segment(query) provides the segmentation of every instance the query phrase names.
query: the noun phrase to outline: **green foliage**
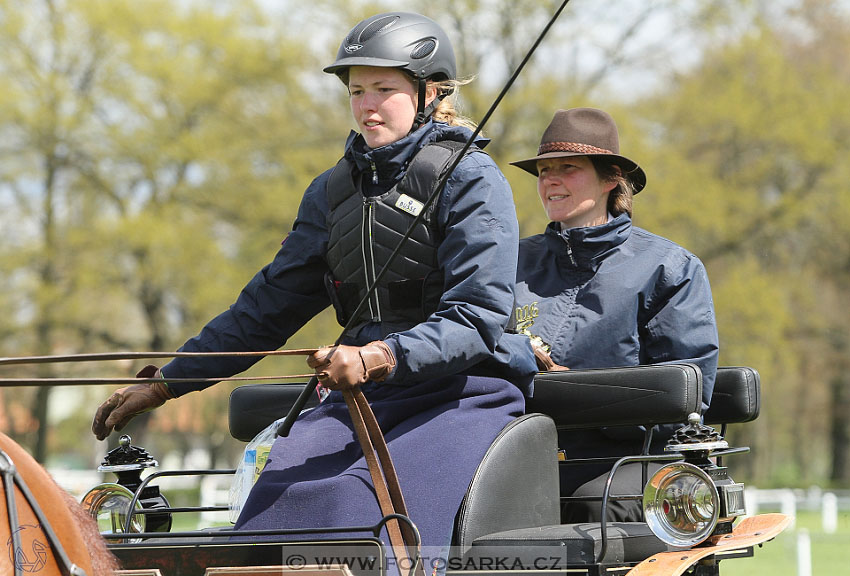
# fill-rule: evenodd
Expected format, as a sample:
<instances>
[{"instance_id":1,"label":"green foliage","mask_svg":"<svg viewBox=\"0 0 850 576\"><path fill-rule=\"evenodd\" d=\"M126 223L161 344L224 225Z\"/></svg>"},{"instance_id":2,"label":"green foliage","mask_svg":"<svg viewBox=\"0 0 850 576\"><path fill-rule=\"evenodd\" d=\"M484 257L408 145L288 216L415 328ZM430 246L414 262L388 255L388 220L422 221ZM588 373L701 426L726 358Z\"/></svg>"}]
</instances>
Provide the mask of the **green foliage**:
<instances>
[{"instance_id":1,"label":"green foliage","mask_svg":"<svg viewBox=\"0 0 850 576\"><path fill-rule=\"evenodd\" d=\"M751 479L791 483L822 480L830 474L829 462L847 447L833 444L831 453L798 450L798 445L830 445L830 434L848 424L830 405L830 375L840 370L834 335L847 333L848 309L839 302L848 282L847 253L848 214L846 200L850 196L843 159L848 155L847 116L835 104L850 97L850 84L842 63L829 57L834 47L788 34L782 23L762 22L737 40L706 53L702 64L668 89L638 106L639 116L647 124L645 149L650 185L635 201L638 222L689 247L705 260L712 281L721 339L721 364L746 364L759 368L764 383L762 417L741 436L755 449Z\"/></svg>"},{"instance_id":2,"label":"green foliage","mask_svg":"<svg viewBox=\"0 0 850 576\"><path fill-rule=\"evenodd\" d=\"M558 3L508 0L437 0L426 8L414 2L318 0L312 4L143 0L0 0L0 229L0 348L4 355L175 348L234 300L240 288L272 257L291 226L304 188L337 159L351 124L346 91L336 78L320 73L353 23L380 10L424 10L450 32L462 74L477 77L460 91L463 113L479 121ZM762 373L763 413L757 422L731 430L731 439L751 445L754 451L738 465L741 479L761 483L850 482L850 470L832 470L842 453L841 432L850 433L848 367L850 263L850 118L845 109L850 97L850 21L840 2L761 3L744 0L639 3L621 0L607 3L572 2L485 127L488 149L512 184L522 235L538 234L546 224L533 177L507 164L535 153L543 129L557 109L591 105L607 109L619 122L622 152L640 163L648 173L648 188L635 198L635 223L683 245L705 260L713 288L721 340L721 364L750 364ZM228 386L219 386L163 408L137 425L158 430L162 449L186 450L198 441L222 455L239 450L221 431ZM4 390L0 421L29 441L39 430L32 391ZM51 451L74 452L67 430L84 426L105 390L95 389L50 438ZM304 348L333 342L340 330L328 310L286 344ZM250 375L307 372L301 358L259 362ZM110 368L87 365L61 368L68 375L131 375L138 367L125 364ZM690 65L673 64L678 51L687 54ZM800 450L799 445L829 447L823 450Z\"/></svg>"},{"instance_id":3,"label":"green foliage","mask_svg":"<svg viewBox=\"0 0 850 576\"><path fill-rule=\"evenodd\" d=\"M0 253L15 274L4 275L4 305L14 306L16 294L31 294L2 330L4 349L48 353L59 343L62 350L174 348L213 314L227 306L255 271L272 258L293 220L301 192L312 177L334 160L338 152L318 144L327 137L313 128L319 117L333 121L334 113L322 113L323 93L301 81L304 68L316 67L299 30L276 30L252 3L219 3L212 10L203 3L176 4L160 0L68 2L4 3L0 42L4 47L0 68L9 79L0 92L4 105L0 118L7 152L0 161L0 181L21 232L3 241ZM299 110L307 102L317 108L310 114ZM326 78L328 85L343 93L337 80ZM330 125L339 142L346 134Z\"/></svg>"}]
</instances>

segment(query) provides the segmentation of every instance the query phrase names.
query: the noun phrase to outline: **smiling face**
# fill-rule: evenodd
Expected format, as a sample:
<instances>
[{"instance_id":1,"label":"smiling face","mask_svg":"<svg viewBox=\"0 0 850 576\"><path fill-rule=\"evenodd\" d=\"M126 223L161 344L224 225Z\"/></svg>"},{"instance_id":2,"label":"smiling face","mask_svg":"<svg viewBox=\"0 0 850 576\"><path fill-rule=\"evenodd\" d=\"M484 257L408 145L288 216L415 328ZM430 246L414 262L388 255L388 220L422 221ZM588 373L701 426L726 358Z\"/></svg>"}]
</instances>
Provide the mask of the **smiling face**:
<instances>
[{"instance_id":1,"label":"smiling face","mask_svg":"<svg viewBox=\"0 0 850 576\"><path fill-rule=\"evenodd\" d=\"M616 181L606 181L600 179L590 159L586 156L572 156L542 159L537 161L538 175L538 192L547 215L551 221L560 222L562 229L593 226L604 224L607 220L607 203L609 194L616 186Z\"/></svg>"},{"instance_id":2,"label":"smiling face","mask_svg":"<svg viewBox=\"0 0 850 576\"><path fill-rule=\"evenodd\" d=\"M349 89L351 110L358 129L371 149L391 144L409 133L415 119L417 95L415 85L405 73L398 69L390 68L359 66L352 66L349 70ZM437 90L430 86L426 92L426 104L433 100Z\"/></svg>"}]
</instances>

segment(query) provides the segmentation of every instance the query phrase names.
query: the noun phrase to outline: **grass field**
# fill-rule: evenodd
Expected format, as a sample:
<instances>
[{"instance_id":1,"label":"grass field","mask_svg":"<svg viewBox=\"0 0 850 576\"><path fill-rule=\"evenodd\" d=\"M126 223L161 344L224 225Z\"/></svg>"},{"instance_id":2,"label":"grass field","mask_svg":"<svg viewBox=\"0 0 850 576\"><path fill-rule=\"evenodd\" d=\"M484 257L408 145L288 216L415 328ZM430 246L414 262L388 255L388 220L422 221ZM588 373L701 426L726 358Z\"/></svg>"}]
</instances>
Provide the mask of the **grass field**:
<instances>
[{"instance_id":1,"label":"grass field","mask_svg":"<svg viewBox=\"0 0 850 576\"><path fill-rule=\"evenodd\" d=\"M811 576L833 576L850 574L850 511L839 512L837 532L830 534L824 533L821 527L821 515L815 512L798 511L795 525L784 532L774 540L755 550L755 557L731 560L720 564L722 576L794 576L798 574L797 538L801 530L807 530L811 541ZM767 512L772 511L763 509L759 512Z\"/></svg>"}]
</instances>

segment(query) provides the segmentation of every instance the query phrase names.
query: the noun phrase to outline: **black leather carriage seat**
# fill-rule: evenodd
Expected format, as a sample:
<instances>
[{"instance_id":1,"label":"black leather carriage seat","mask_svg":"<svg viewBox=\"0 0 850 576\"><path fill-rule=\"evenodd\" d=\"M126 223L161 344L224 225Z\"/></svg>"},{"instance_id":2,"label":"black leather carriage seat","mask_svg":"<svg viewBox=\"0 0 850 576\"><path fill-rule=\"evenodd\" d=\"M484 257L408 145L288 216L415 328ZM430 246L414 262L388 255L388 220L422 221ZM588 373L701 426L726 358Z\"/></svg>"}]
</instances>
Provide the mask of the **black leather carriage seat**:
<instances>
[{"instance_id":1,"label":"black leather carriage seat","mask_svg":"<svg viewBox=\"0 0 850 576\"><path fill-rule=\"evenodd\" d=\"M534 397L527 402L527 414L509 424L491 445L473 479L457 517L453 552L476 565L509 546L528 567L546 551L549 558L563 558L558 567L582 565L593 564L601 549L601 529L598 523L560 525L557 450L557 429L573 429L620 425L644 425L684 423L689 413L701 411L702 380L700 371L694 364L670 364L648 366L544 373L536 375ZM287 410L301 392L303 384L263 384L242 386L231 393L229 417L230 431L235 438L248 441ZM759 414L759 373L747 367L725 367L718 369L711 407L705 414L706 423L713 425L753 421ZM666 549L644 523L608 523L605 563L634 562Z\"/></svg>"},{"instance_id":2,"label":"black leather carriage seat","mask_svg":"<svg viewBox=\"0 0 850 576\"><path fill-rule=\"evenodd\" d=\"M704 415L704 422L711 426L750 422L758 418L760 411L760 376L755 369L747 367L719 367L717 373L716 380L709 408Z\"/></svg>"},{"instance_id":3,"label":"black leather carriage seat","mask_svg":"<svg viewBox=\"0 0 850 576\"><path fill-rule=\"evenodd\" d=\"M290 408L296 401L304 387L305 383L293 384L270 383L272 384L256 384L244 385L236 388L230 393L228 416L229 430L232 437L243 442L249 442L273 422L287 414ZM304 408L313 408L318 402L318 395L312 395Z\"/></svg>"},{"instance_id":4,"label":"black leather carriage seat","mask_svg":"<svg viewBox=\"0 0 850 576\"><path fill-rule=\"evenodd\" d=\"M688 414L701 408L702 372L693 364L666 365L540 373L535 378L534 396L527 403L527 413L545 414L557 429L575 429L617 425L650 425L685 421ZM541 558L548 558L552 568L562 569L568 566L593 564L601 549L601 526L597 523L561 525L560 520L560 492L556 483L554 490L556 505L550 513L556 520L550 523L523 526L507 516L501 517L501 529L487 533L474 524L478 516L495 516L506 502L499 498L479 498L475 501L464 500L458 521L455 538L455 552L462 555L466 564L483 567L493 558L510 558L511 564L518 563L525 569L535 569ZM643 523L608 525L605 560L614 564L632 557L645 557L666 548ZM527 484L514 484L513 497L521 499ZM468 494L481 488L475 484L479 478L477 473ZM557 446L549 446L549 454L557 450Z\"/></svg>"},{"instance_id":5,"label":"black leather carriage seat","mask_svg":"<svg viewBox=\"0 0 850 576\"><path fill-rule=\"evenodd\" d=\"M528 400L527 413L544 413L554 420L557 427L566 429L606 426L682 422L681 415L688 411L698 411L701 394L701 379L695 366L687 364L673 364L622 368L541 373L536 376L534 398ZM275 420L287 412L305 384L253 384L239 387L231 392L229 406L229 430L234 438L247 442ZM707 424L714 425L749 422L758 418L760 407L760 379L757 371L747 367L719 367L710 407L704 416ZM307 404L307 408L316 405L315 396Z\"/></svg>"},{"instance_id":6,"label":"black leather carriage seat","mask_svg":"<svg viewBox=\"0 0 850 576\"><path fill-rule=\"evenodd\" d=\"M691 364L679 364L538 374L536 378L534 398L528 402L528 411L539 411L551 417L558 428L573 429L617 425L684 423L690 413L700 411L702 378L698 368ZM507 550L513 551L510 555L526 569L534 569L541 558L548 558L553 568L586 566L599 561L602 547L601 527L599 523L538 525L533 527L509 529L477 536L470 541L465 536L468 524L478 513L493 514L495 510L466 510L465 516L459 518L455 542L468 565L484 565L493 558L504 557ZM711 407L705 414L706 423L715 425L751 421L758 417L760 392L758 372L747 367L722 367L718 371ZM645 523L608 523L605 555L601 560L607 564L636 562L668 548L654 536ZM479 499L478 506L499 508L500 499Z\"/></svg>"},{"instance_id":7,"label":"black leather carriage seat","mask_svg":"<svg viewBox=\"0 0 850 576\"><path fill-rule=\"evenodd\" d=\"M544 413L553 418L558 429L574 429L621 425L625 426L662 424L686 421L687 414L701 411L702 374L696 365L683 363L659 365L540 373L534 378L534 396L527 401L526 411Z\"/></svg>"},{"instance_id":8,"label":"black leather carriage seat","mask_svg":"<svg viewBox=\"0 0 850 576\"><path fill-rule=\"evenodd\" d=\"M525 528L557 524L560 520L559 479L557 452L557 433L554 422L548 415L534 413L523 416L508 424L494 441L477 468L457 516L454 540L455 552L463 555L477 538L510 528Z\"/></svg>"}]
</instances>

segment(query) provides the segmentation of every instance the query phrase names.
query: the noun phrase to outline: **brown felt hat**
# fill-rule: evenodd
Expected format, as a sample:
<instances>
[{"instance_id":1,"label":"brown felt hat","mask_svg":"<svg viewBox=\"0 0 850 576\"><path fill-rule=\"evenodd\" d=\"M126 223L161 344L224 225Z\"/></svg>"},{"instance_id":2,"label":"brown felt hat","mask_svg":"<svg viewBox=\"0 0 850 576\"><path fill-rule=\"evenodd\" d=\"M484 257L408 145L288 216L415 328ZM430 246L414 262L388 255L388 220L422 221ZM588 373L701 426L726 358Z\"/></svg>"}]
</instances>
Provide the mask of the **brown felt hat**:
<instances>
[{"instance_id":1,"label":"brown felt hat","mask_svg":"<svg viewBox=\"0 0 850 576\"><path fill-rule=\"evenodd\" d=\"M619 154L619 141L617 127L612 117L602 110L591 108L576 108L567 110L558 110L542 136L537 156L528 159L509 163L538 177L537 161L541 159L574 156L604 156L611 157L614 163L622 168L625 176L633 182L635 194L646 186L646 175L637 163Z\"/></svg>"}]
</instances>

